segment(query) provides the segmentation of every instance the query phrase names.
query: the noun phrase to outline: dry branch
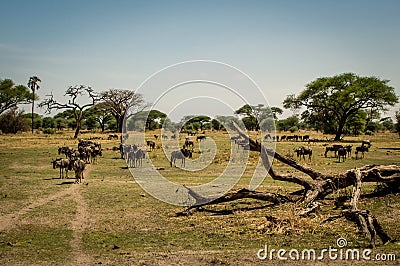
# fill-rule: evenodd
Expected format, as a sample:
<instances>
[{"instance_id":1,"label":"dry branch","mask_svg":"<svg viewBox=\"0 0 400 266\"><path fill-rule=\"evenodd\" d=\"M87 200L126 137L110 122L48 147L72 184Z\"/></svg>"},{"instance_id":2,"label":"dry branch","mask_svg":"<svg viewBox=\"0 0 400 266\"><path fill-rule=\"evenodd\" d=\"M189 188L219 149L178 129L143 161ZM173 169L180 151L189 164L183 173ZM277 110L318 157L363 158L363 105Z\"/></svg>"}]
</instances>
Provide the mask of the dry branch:
<instances>
[{"instance_id":1,"label":"dry branch","mask_svg":"<svg viewBox=\"0 0 400 266\"><path fill-rule=\"evenodd\" d=\"M275 180L294 183L304 188L297 191L286 195L282 195L273 193L252 191L245 189L228 193L218 198L206 198L186 187L189 191L189 195L195 199L195 204L190 207L185 211L177 215L187 215L197 210L202 206L223 203L246 198L250 198L270 202L274 204L280 204L299 201L305 203L306 208L297 215L302 216L308 216L316 212L320 205L317 201L326 197L336 191L350 186L354 186L349 209L344 210L340 215L334 216L324 221L327 222L343 217L357 224L370 240L370 245L374 245L378 235L384 244L391 241L391 237L386 233L377 220L368 210L359 210L357 206L361 195L362 182L385 182L398 188L400 184L400 166L394 165L382 166L384 165L369 165L356 169L352 169L340 174L332 175L324 174L313 169L299 164L294 160L284 156L275 151L267 148L257 141L252 140L239 126L234 123L232 124L241 137L248 141L250 146L250 150L260 152L262 161L270 176ZM282 175L273 170L272 165L268 156L270 156L310 176L311 180L306 178L289 175Z\"/></svg>"}]
</instances>

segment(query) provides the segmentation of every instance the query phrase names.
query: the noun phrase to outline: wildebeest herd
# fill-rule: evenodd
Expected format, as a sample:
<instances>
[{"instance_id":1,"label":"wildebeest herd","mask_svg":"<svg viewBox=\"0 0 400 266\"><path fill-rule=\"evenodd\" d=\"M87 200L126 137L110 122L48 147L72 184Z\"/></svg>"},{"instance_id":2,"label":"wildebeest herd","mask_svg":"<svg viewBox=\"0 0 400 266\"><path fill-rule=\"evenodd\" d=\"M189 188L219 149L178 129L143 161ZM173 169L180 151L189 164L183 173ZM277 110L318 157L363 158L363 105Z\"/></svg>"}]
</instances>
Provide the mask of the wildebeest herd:
<instances>
[{"instance_id":1,"label":"wildebeest herd","mask_svg":"<svg viewBox=\"0 0 400 266\"><path fill-rule=\"evenodd\" d=\"M102 148L100 143L89 140L80 139L78 143L77 149L65 146L58 148L58 155L65 155L65 158L58 158L51 161L54 169L59 168L60 172L60 179L68 178L68 171L75 171L75 183L81 183L84 178L84 171L87 164L96 163L98 156L102 156ZM147 151L154 151L157 147L155 141L147 139L145 145L140 148L137 144L125 145L121 143L116 149L120 151L121 157L127 161L128 167L142 167L142 160L146 157ZM192 138L186 137L182 149L172 151L169 160L170 167L176 166L176 160L180 158L182 167L185 167L185 160L192 157L194 151L195 143L203 141L208 138L204 135L196 136L196 142ZM351 156L353 145L348 145L334 144L332 145L325 145L324 157L327 157L329 152L333 152L335 157L340 162ZM278 141L310 141L309 135L300 136L298 135L288 136L284 135L280 137L267 134L263 140ZM356 160L360 157L364 159L364 153L369 151L372 143L368 140L363 140L360 146L355 147ZM310 147L301 146L294 150L298 158L305 160L307 156L311 162L313 152ZM238 149L250 150L250 145L248 141L238 136L233 136L229 139L236 144ZM109 140L119 139L118 134L113 134L108 137ZM161 140L167 140L168 136L162 133ZM176 139L178 135L174 134L169 138L172 140ZM156 141L159 136L155 135Z\"/></svg>"},{"instance_id":2,"label":"wildebeest herd","mask_svg":"<svg viewBox=\"0 0 400 266\"><path fill-rule=\"evenodd\" d=\"M58 155L64 154L66 158L58 158L52 161L53 169L60 168L60 179L64 178L64 170L65 172L65 177L68 178L68 171L75 171L75 183L82 183L82 179L84 179L84 171L87 164L93 163L97 162L97 157L102 155L102 149L100 143L89 140L80 139L78 143L78 149L66 146L58 148Z\"/></svg>"}]
</instances>

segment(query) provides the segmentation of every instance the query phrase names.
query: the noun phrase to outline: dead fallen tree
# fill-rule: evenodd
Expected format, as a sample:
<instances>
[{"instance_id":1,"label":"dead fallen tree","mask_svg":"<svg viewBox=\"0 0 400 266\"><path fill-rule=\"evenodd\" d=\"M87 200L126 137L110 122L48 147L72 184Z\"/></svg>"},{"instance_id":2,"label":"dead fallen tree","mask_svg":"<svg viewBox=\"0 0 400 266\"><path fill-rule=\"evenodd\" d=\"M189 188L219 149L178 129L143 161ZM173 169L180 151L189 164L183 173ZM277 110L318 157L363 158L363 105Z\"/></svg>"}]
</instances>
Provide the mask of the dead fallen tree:
<instances>
[{"instance_id":1,"label":"dead fallen tree","mask_svg":"<svg viewBox=\"0 0 400 266\"><path fill-rule=\"evenodd\" d=\"M298 217L307 216L316 211L320 205L318 201L322 200L334 192L341 189L353 186L353 191L349 207L343 210L340 215L334 216L324 221L327 222L343 217L350 221L355 222L359 228L363 231L370 240L372 247L376 241L376 235L380 238L384 244L391 241L391 237L383 229L376 218L367 210L359 210L357 206L361 195L361 188L363 183L370 182L387 183L390 187L398 189L400 185L400 166L394 165L369 165L359 168L353 169L337 174L325 174L317 171L309 167L301 165L294 160L267 148L257 141L253 140L234 123L234 127L241 137L248 141L251 150L260 152L262 161L269 174L274 180L292 183L300 185L303 189L284 195L276 193L253 191L244 189L234 192L230 192L218 198L205 198L190 189L186 187L190 196L195 199L195 204L176 215L187 215L196 211L200 210L203 206L229 202L241 199L246 199L250 198L270 202L275 205L293 202L300 202L305 206L304 210L298 213ZM288 165L310 177L306 178L293 175L281 174L275 171L270 161L268 156L272 157L279 161Z\"/></svg>"}]
</instances>

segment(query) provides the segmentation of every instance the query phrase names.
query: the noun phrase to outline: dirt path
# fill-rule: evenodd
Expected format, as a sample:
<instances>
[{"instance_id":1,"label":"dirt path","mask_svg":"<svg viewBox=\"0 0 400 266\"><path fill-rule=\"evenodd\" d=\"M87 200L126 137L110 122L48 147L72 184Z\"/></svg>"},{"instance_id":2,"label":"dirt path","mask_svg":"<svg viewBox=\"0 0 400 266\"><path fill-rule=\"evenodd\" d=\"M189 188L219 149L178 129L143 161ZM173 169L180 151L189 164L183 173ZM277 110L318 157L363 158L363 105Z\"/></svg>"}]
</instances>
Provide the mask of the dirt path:
<instances>
[{"instance_id":1,"label":"dirt path","mask_svg":"<svg viewBox=\"0 0 400 266\"><path fill-rule=\"evenodd\" d=\"M13 213L6 215L0 217L0 231L8 231L17 226L21 220L20 217L28 212L49 202L68 195L72 197L76 204L76 217L71 222L71 228L73 231L73 236L70 242L72 250L72 260L71 265L89 265L93 261L93 257L83 252L83 241L82 239L84 230L90 227L88 207L83 197L80 192L80 187L86 183L91 169L91 165L87 165L84 174L85 179L84 179L82 184L73 184L69 187L51 195L37 199L33 202L25 207Z\"/></svg>"},{"instance_id":2,"label":"dirt path","mask_svg":"<svg viewBox=\"0 0 400 266\"><path fill-rule=\"evenodd\" d=\"M72 265L89 265L93 262L93 257L83 251L83 234L86 228L90 227L89 213L87 204L80 192L79 186L84 185L85 181L86 183L91 169L91 165L87 165L84 174L85 179L83 184L79 185L74 185L78 188L72 191L72 196L76 204L77 211L75 219L71 223L73 234L72 241L71 239L70 243L72 250L72 254L73 260Z\"/></svg>"},{"instance_id":3,"label":"dirt path","mask_svg":"<svg viewBox=\"0 0 400 266\"><path fill-rule=\"evenodd\" d=\"M62 197L66 196L72 193L73 193L73 191L77 189L77 186L73 185L72 186L65 189L56 193L43 198L35 199L32 203L21 209L13 213L5 215L1 217L0 218L0 231L7 231L11 229L17 225L20 220L19 218L25 214L29 211L33 209L41 206L49 202L59 198Z\"/></svg>"}]
</instances>

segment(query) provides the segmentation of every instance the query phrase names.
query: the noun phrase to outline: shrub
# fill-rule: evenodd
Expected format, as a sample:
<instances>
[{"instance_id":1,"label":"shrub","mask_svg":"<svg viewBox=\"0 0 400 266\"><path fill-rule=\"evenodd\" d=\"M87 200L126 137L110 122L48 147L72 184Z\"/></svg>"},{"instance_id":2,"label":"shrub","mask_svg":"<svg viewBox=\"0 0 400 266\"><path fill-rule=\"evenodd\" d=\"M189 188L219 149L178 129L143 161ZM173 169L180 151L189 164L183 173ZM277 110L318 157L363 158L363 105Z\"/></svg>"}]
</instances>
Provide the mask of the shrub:
<instances>
[{"instance_id":1,"label":"shrub","mask_svg":"<svg viewBox=\"0 0 400 266\"><path fill-rule=\"evenodd\" d=\"M46 134L55 134L56 132L56 130L51 128L47 128L43 130L43 133Z\"/></svg>"}]
</instances>

